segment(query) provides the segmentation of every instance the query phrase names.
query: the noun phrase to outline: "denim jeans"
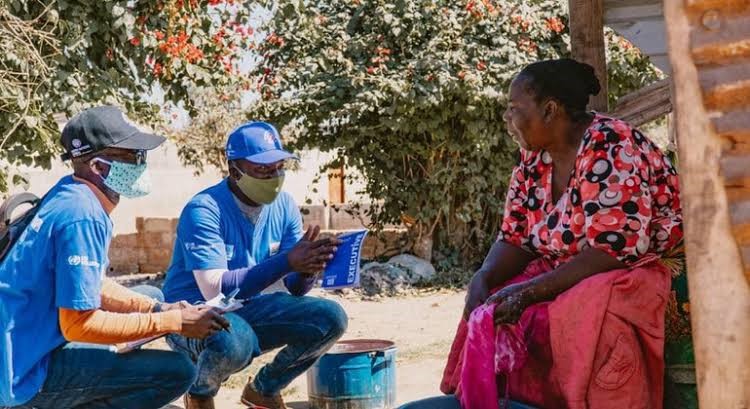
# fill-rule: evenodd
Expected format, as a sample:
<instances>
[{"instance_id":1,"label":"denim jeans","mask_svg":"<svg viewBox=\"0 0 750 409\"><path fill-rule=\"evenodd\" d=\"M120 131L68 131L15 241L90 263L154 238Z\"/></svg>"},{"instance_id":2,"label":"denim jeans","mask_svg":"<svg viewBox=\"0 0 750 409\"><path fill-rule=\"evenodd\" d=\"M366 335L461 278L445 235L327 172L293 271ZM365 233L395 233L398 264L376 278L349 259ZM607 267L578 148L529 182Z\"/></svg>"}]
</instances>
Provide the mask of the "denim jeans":
<instances>
[{"instance_id":1,"label":"denim jeans","mask_svg":"<svg viewBox=\"0 0 750 409\"><path fill-rule=\"evenodd\" d=\"M182 395L195 380L195 368L192 362L181 354L171 351L150 350L144 349L119 355L106 345L78 343L68 343L52 352L46 380L40 392L26 404L13 408L36 409L158 409ZM163 299L160 290L153 287L142 286L134 290L158 299Z\"/></svg>"},{"instance_id":2,"label":"denim jeans","mask_svg":"<svg viewBox=\"0 0 750 409\"><path fill-rule=\"evenodd\" d=\"M230 331L221 331L203 340L189 339L173 333L167 337L168 344L176 351L182 352L197 364L197 378L189 391L193 396L214 397L223 383L231 375L248 366L254 358L267 351L284 346L271 363L263 367L253 381L255 389L267 396L276 394L303 373L343 335L347 326L347 317L343 309L335 302L319 298L304 296L300 297L279 292L252 297L240 310L225 314L231 325Z\"/></svg>"}]
</instances>

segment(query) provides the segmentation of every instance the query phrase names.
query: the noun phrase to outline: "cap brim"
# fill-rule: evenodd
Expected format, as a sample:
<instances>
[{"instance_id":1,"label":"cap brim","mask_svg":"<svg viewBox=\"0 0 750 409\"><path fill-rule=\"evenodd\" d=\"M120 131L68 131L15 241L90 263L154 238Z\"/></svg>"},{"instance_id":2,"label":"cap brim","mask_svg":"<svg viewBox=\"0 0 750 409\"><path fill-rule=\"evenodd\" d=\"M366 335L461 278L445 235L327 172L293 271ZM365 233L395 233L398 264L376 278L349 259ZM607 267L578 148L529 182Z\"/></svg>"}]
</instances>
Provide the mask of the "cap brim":
<instances>
[{"instance_id":1,"label":"cap brim","mask_svg":"<svg viewBox=\"0 0 750 409\"><path fill-rule=\"evenodd\" d=\"M283 150L270 150L243 158L251 162L261 164L269 164L284 160L291 159L298 159L297 156Z\"/></svg>"},{"instance_id":2,"label":"cap brim","mask_svg":"<svg viewBox=\"0 0 750 409\"><path fill-rule=\"evenodd\" d=\"M113 145L109 146L111 147L134 150L151 150L161 145L166 139L165 137L146 133L138 132Z\"/></svg>"}]
</instances>

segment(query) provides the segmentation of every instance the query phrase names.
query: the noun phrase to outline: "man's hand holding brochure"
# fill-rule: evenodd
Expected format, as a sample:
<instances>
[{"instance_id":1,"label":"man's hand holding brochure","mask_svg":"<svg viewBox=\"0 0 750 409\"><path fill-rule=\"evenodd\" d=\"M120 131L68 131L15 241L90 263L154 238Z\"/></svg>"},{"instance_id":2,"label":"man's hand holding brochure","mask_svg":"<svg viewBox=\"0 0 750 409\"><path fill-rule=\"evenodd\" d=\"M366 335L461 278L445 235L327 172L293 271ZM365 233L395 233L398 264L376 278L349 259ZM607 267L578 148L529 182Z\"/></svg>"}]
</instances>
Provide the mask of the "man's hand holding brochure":
<instances>
[{"instance_id":1,"label":"man's hand holding brochure","mask_svg":"<svg viewBox=\"0 0 750 409\"><path fill-rule=\"evenodd\" d=\"M334 289L359 286L361 250L368 230L358 230L350 232L338 236L338 241L337 250L333 258L326 265L322 278L322 288L330 290Z\"/></svg>"},{"instance_id":2,"label":"man's hand holding brochure","mask_svg":"<svg viewBox=\"0 0 750 409\"><path fill-rule=\"evenodd\" d=\"M193 306L189 305L182 309L183 315L183 329L182 334L188 337L203 337L208 332L219 330L229 330L229 323L222 317L217 315L234 311L243 306L243 302L234 298L237 294L237 289L228 296L220 294L205 303ZM163 336L163 335L115 345L115 348L118 353L125 353L134 350L143 345L153 341ZM206 314L216 315L215 320L207 320L203 319Z\"/></svg>"}]
</instances>

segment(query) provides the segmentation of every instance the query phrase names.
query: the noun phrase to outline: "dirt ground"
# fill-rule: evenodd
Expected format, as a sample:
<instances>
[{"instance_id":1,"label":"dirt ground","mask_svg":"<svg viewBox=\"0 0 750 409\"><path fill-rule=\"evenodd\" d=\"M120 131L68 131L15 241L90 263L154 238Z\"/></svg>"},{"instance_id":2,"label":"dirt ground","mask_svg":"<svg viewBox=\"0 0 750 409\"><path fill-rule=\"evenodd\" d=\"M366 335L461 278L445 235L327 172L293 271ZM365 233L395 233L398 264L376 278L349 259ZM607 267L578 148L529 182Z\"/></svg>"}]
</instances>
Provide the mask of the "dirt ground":
<instances>
[{"instance_id":1,"label":"dirt ground","mask_svg":"<svg viewBox=\"0 0 750 409\"><path fill-rule=\"evenodd\" d=\"M354 297L343 297L315 289L310 295L333 299L340 303L349 314L349 327L343 339L371 338L391 340L397 345L397 400L399 404L439 394L439 385L445 360L463 307L464 293L445 291L422 292L408 296L392 297L369 301ZM218 409L246 408L238 402L242 389L249 375L255 374L263 364L271 361L274 351L257 359L249 368L233 376L225 383L215 401ZM283 393L284 398L290 408L298 409L308 408L306 375L294 381ZM164 409L175 409L183 407L180 399ZM165 346L156 344L157 349Z\"/></svg>"}]
</instances>

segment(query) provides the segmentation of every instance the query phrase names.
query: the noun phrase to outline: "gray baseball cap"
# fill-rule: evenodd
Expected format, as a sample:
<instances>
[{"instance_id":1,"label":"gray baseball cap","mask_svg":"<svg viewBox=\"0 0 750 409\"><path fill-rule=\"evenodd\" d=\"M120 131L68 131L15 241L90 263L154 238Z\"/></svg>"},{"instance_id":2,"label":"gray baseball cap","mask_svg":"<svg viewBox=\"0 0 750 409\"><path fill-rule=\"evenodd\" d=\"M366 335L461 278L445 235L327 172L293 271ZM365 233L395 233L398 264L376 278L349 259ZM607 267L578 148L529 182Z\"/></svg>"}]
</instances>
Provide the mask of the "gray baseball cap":
<instances>
[{"instance_id":1,"label":"gray baseball cap","mask_svg":"<svg viewBox=\"0 0 750 409\"><path fill-rule=\"evenodd\" d=\"M87 109L74 116L65 126L62 132L61 142L66 152L61 156L64 161L112 147L133 150L151 150L162 144L167 138L141 131L134 123L129 120L119 108L112 106L100 106Z\"/></svg>"}]
</instances>

